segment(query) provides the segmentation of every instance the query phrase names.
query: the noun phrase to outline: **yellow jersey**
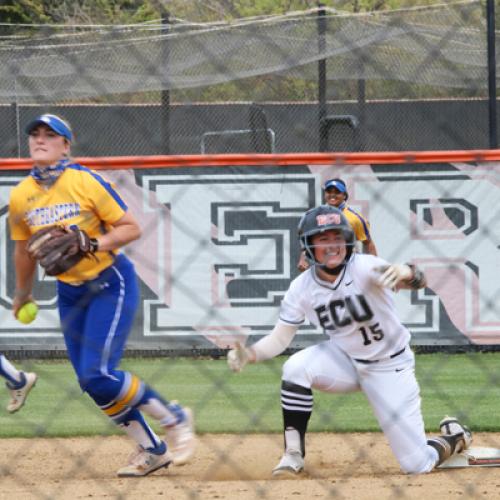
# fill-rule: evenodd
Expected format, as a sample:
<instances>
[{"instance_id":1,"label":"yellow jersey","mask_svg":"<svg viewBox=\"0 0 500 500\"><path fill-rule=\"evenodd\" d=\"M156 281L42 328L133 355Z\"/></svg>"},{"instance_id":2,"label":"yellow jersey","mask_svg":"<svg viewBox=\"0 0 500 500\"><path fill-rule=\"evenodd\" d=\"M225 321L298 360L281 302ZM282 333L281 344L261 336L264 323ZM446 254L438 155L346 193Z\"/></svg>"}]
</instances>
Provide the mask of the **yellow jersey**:
<instances>
[{"instance_id":1,"label":"yellow jersey","mask_svg":"<svg viewBox=\"0 0 500 500\"><path fill-rule=\"evenodd\" d=\"M55 182L49 186L38 183L30 174L11 190L9 206L9 223L12 240L27 240L36 232L44 227L59 224L69 227L75 226L87 232L90 238L96 238L109 230L111 225L121 219L127 210L127 206L115 189L114 185L105 180L100 174L78 164L69 164ZM57 276L58 280L69 283L76 283L93 279L103 270L111 265L117 252L99 252L95 254L96 259L86 258L65 273Z\"/></svg>"},{"instance_id":2,"label":"yellow jersey","mask_svg":"<svg viewBox=\"0 0 500 500\"><path fill-rule=\"evenodd\" d=\"M371 240L370 230L370 226L368 221L358 212L349 207L345 203L339 207L346 218L352 227L356 237L357 241L363 242Z\"/></svg>"}]
</instances>

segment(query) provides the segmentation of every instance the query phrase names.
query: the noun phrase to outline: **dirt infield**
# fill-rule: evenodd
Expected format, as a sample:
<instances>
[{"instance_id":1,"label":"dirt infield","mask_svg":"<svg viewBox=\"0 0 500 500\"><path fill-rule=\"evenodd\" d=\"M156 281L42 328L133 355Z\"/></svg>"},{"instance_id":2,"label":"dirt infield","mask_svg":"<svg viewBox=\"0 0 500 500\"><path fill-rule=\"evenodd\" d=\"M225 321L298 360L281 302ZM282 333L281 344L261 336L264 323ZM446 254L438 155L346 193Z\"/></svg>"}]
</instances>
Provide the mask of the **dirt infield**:
<instances>
[{"instance_id":1,"label":"dirt infield","mask_svg":"<svg viewBox=\"0 0 500 500\"><path fill-rule=\"evenodd\" d=\"M431 500L437 498L500 498L500 469L487 467L437 471L423 476L407 476L400 473L398 466L381 434L309 434L306 472L298 479L271 479L270 472L280 458L282 451L282 436L276 435L205 435L200 437L196 457L187 466L162 469L145 478L127 479L115 477L116 470L126 463L130 447L129 441L123 437L52 439L7 439L1 441L3 454L0 463L1 486L0 499L46 499L115 498L147 500L151 498L172 499L254 499L335 498L358 499L415 498ZM500 434L476 434L474 438L475 445L500 448Z\"/></svg>"}]
</instances>

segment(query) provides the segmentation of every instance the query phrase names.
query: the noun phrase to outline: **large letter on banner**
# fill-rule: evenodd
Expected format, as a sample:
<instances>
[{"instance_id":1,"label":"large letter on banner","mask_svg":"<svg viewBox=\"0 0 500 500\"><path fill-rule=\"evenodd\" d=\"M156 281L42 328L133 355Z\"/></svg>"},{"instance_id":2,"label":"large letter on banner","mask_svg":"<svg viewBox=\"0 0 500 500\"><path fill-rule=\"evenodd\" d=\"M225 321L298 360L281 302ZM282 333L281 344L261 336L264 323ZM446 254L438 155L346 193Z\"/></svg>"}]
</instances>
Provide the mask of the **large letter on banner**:
<instances>
[{"instance_id":1,"label":"large letter on banner","mask_svg":"<svg viewBox=\"0 0 500 500\"><path fill-rule=\"evenodd\" d=\"M443 164L432 167L425 165L406 165L402 167L373 167L375 175L357 176L350 194L350 204L369 202L372 234L380 255L389 261L417 263L425 272L428 279L428 289L411 292L400 292L396 297L398 308L405 322L413 334L414 342L423 344L464 343L492 344L500 342L500 322L494 301L500 295L499 264L500 227L499 216L499 164L467 165L455 165Z\"/></svg>"},{"instance_id":2,"label":"large letter on banner","mask_svg":"<svg viewBox=\"0 0 500 500\"><path fill-rule=\"evenodd\" d=\"M297 234L298 221L303 212L316 203L320 190L319 184L314 176L303 174L255 174L249 170L246 174L216 175L159 175L142 177L144 191L154 191L157 201L168 208L168 213L153 230L158 232L158 262L152 264L161 278L158 294L159 300L144 300L145 335L183 335L195 333L209 335L243 333L252 334L267 333L276 321L281 299L296 271L299 249Z\"/></svg>"}]
</instances>

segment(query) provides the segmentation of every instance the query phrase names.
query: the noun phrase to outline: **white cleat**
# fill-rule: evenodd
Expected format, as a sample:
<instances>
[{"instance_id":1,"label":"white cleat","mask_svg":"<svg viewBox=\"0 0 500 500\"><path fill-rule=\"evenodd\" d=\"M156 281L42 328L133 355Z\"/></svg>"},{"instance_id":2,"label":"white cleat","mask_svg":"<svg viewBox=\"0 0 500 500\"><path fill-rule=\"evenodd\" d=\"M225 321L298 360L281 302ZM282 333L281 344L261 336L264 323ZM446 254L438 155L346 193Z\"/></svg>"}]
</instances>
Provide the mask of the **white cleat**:
<instances>
[{"instance_id":1,"label":"white cleat","mask_svg":"<svg viewBox=\"0 0 500 500\"><path fill-rule=\"evenodd\" d=\"M461 423L454 417L445 416L440 423L440 430L441 434L447 436L451 436L463 433L463 445L458 447L455 451L455 453L460 453L469 448L470 448L472 441L472 434L469 428Z\"/></svg>"},{"instance_id":2,"label":"white cleat","mask_svg":"<svg viewBox=\"0 0 500 500\"><path fill-rule=\"evenodd\" d=\"M23 372L26 380L25 385L22 387L17 389L13 389L7 385L11 398L6 408L9 413L13 413L19 410L24 404L31 389L35 386L37 379L37 374L30 372Z\"/></svg>"},{"instance_id":3,"label":"white cleat","mask_svg":"<svg viewBox=\"0 0 500 500\"><path fill-rule=\"evenodd\" d=\"M288 451L290 452L285 452L277 466L273 469L272 474L274 476L282 476L286 475L293 476L300 474L304 468L304 460L300 452L296 451Z\"/></svg>"},{"instance_id":4,"label":"white cleat","mask_svg":"<svg viewBox=\"0 0 500 500\"><path fill-rule=\"evenodd\" d=\"M140 477L145 476L163 467L168 467L172 462L172 456L163 442L164 453L156 454L139 446L137 448L130 456L128 465L118 470L116 474L120 477Z\"/></svg>"},{"instance_id":5,"label":"white cleat","mask_svg":"<svg viewBox=\"0 0 500 500\"><path fill-rule=\"evenodd\" d=\"M172 453L174 465L183 465L189 462L193 455L196 447L196 440L194 428L194 421L192 411L188 408L183 408L184 416L184 420L172 426L165 427L166 435L166 439Z\"/></svg>"}]
</instances>

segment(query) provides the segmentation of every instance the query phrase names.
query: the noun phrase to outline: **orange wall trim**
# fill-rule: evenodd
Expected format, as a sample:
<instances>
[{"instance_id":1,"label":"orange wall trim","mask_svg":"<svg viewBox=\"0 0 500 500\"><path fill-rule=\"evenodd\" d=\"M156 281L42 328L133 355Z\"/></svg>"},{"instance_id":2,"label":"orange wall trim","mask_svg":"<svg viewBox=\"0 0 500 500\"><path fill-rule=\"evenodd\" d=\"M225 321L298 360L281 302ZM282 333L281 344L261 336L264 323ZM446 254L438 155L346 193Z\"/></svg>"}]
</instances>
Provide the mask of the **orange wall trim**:
<instances>
[{"instance_id":1,"label":"orange wall trim","mask_svg":"<svg viewBox=\"0 0 500 500\"><path fill-rule=\"evenodd\" d=\"M139 156L95 157L74 157L75 162L96 170L164 168L196 167L249 166L323 165L346 165L389 164L406 164L460 162L477 162L500 161L500 149L488 150L423 151L392 152L334 153L299 153L277 154L232 154L210 155L173 155ZM5 158L0 160L0 170L23 170L30 169L32 164L30 159Z\"/></svg>"}]
</instances>

